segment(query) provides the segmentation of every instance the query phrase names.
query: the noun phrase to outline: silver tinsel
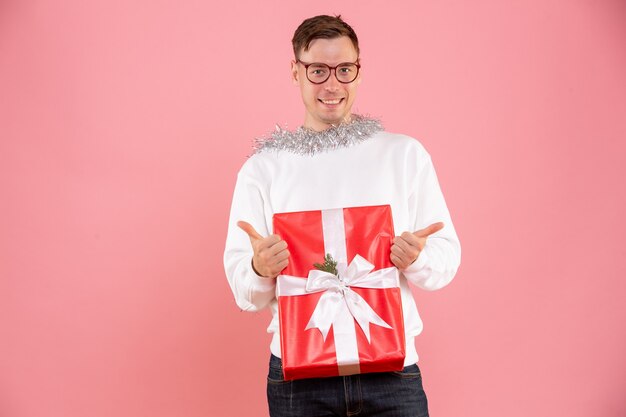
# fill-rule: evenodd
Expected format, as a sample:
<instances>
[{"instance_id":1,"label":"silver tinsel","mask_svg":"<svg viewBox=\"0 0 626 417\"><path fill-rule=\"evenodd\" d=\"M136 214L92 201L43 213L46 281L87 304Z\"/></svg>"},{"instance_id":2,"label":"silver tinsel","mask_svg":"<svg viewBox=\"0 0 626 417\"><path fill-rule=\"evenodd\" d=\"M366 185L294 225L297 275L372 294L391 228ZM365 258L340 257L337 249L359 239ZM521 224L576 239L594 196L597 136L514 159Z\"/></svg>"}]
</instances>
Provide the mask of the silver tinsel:
<instances>
[{"instance_id":1,"label":"silver tinsel","mask_svg":"<svg viewBox=\"0 0 626 417\"><path fill-rule=\"evenodd\" d=\"M319 132L301 126L294 131L284 129L277 125L275 131L268 137L255 138L253 147L255 153L266 151L286 151L303 155L313 155L317 153L343 147L348 147L362 142L383 129L379 120L359 115L352 115L351 121L332 126L326 130Z\"/></svg>"}]
</instances>

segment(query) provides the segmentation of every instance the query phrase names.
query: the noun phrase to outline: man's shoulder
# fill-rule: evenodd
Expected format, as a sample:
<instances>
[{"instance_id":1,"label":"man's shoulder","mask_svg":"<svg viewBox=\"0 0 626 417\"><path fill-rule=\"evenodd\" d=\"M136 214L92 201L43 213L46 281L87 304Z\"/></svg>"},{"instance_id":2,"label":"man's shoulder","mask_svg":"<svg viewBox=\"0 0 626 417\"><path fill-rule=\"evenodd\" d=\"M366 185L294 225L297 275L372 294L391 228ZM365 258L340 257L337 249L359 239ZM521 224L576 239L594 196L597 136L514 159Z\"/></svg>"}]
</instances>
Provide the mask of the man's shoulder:
<instances>
[{"instance_id":1,"label":"man's shoulder","mask_svg":"<svg viewBox=\"0 0 626 417\"><path fill-rule=\"evenodd\" d=\"M278 165L280 165L281 159L279 158L285 158L284 152L260 152L254 151L249 155L247 156L238 173L239 176L246 176L252 178L261 179L270 177L275 174Z\"/></svg>"},{"instance_id":2,"label":"man's shoulder","mask_svg":"<svg viewBox=\"0 0 626 417\"><path fill-rule=\"evenodd\" d=\"M428 153L423 144L417 139L411 136L404 134L385 131L381 131L376 136L382 146L389 147L405 152L414 152L427 155Z\"/></svg>"},{"instance_id":3,"label":"man's shoulder","mask_svg":"<svg viewBox=\"0 0 626 417\"><path fill-rule=\"evenodd\" d=\"M242 165L240 169L240 174L250 174L259 170L266 163L265 159L267 159L267 155L257 153L253 153L248 155Z\"/></svg>"}]
</instances>

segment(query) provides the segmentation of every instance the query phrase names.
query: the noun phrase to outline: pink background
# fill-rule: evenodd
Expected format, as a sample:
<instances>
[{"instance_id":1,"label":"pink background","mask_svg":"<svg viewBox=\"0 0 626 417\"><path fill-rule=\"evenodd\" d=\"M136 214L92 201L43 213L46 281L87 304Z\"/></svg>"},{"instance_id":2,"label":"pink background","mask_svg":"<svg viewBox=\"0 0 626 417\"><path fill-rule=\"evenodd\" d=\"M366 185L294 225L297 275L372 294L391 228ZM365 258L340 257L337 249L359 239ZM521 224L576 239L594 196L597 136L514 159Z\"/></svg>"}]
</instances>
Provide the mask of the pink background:
<instances>
[{"instance_id":1,"label":"pink background","mask_svg":"<svg viewBox=\"0 0 626 417\"><path fill-rule=\"evenodd\" d=\"M360 35L364 75L355 111L381 117L388 130L419 137L432 156L463 246L463 263L453 284L437 293L415 292L426 327L417 344L432 416L626 416L625 224L626 56L626 4L622 1L507 1L438 2L320 1L309 7L291 2L238 1L216 9L204 1L1 1L0 6L0 415L10 417L264 416L269 313L240 313L235 305L221 265L226 225L235 175L249 151L252 138L271 131L275 123L296 128L304 115L298 91L289 81L290 39L300 20L318 13L341 13Z\"/></svg>"}]
</instances>

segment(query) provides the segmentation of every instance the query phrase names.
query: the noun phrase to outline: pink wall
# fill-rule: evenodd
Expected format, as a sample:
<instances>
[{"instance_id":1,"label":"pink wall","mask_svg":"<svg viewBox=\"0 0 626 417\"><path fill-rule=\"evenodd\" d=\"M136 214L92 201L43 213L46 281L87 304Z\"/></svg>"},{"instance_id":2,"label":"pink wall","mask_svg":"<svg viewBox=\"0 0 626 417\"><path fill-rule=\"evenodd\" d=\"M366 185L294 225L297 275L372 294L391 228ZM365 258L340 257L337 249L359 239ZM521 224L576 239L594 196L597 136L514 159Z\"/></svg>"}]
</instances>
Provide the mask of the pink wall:
<instances>
[{"instance_id":1,"label":"pink wall","mask_svg":"<svg viewBox=\"0 0 626 417\"><path fill-rule=\"evenodd\" d=\"M270 313L240 313L234 304L221 263L232 186L253 137L270 131L276 123L297 127L303 114L297 89L289 83L290 37L300 20L318 13L341 13L361 35L363 78L355 110L381 117L388 129L420 138L432 155L463 246L463 263L454 283L438 293L416 292L426 329L417 342L432 416L625 416L623 393L626 385L625 221L626 59L626 6L623 1L536 1L412 2L322 1L310 7L280 2L237 1L218 10L201 1L1 1L0 10L0 415L10 417L265 416L265 378L269 338L265 331Z\"/></svg>"}]
</instances>

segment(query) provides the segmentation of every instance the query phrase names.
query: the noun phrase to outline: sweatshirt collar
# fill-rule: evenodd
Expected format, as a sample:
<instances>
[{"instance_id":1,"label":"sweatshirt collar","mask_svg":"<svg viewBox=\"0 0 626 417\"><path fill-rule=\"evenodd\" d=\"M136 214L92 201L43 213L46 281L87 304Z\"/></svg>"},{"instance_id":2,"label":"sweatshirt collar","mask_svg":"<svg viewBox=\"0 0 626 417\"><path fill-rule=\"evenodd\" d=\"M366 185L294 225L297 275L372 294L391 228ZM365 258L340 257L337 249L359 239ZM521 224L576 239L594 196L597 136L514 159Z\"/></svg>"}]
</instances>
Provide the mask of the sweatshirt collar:
<instances>
[{"instance_id":1,"label":"sweatshirt collar","mask_svg":"<svg viewBox=\"0 0 626 417\"><path fill-rule=\"evenodd\" d=\"M379 120L365 116L353 114L350 121L341 123L319 132L302 126L293 131L284 129L277 125L275 130L271 135L254 139L254 153L260 153L266 151L285 151L302 155L312 155L322 152L355 145L368 139L378 132L384 130Z\"/></svg>"}]
</instances>

